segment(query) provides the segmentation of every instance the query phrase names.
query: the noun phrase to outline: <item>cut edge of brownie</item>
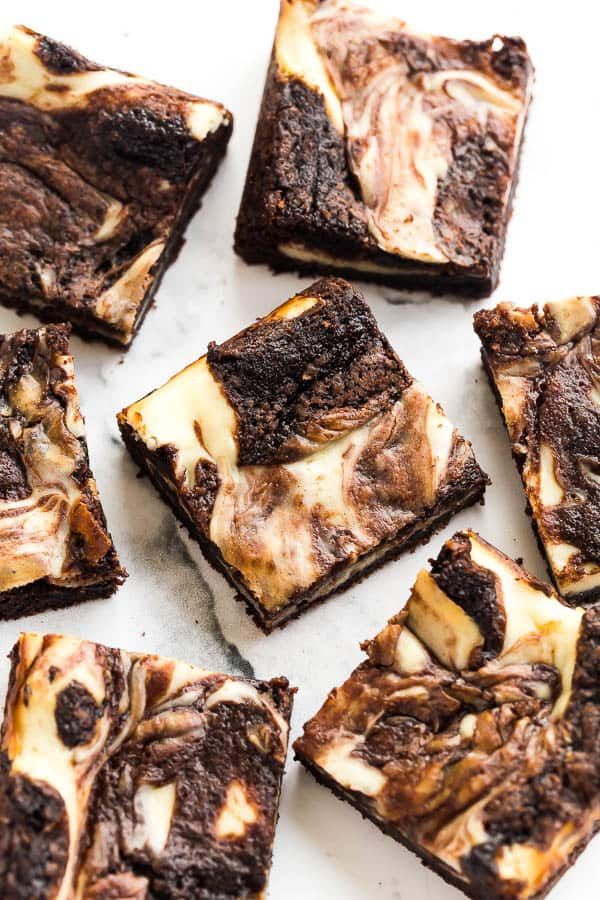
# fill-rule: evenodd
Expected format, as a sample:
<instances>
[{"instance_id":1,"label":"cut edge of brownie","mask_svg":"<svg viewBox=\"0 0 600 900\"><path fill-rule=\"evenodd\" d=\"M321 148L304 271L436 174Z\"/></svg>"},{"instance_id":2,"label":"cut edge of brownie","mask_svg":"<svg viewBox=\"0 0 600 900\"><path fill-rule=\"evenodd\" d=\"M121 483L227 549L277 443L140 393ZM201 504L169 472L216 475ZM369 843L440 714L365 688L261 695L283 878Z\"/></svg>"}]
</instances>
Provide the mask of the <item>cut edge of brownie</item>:
<instances>
[{"instance_id":1,"label":"cut edge of brownie","mask_svg":"<svg viewBox=\"0 0 600 900\"><path fill-rule=\"evenodd\" d=\"M17 589L0 593L0 621L6 621L72 606L87 601L110 598L125 581L128 572L120 566L115 551L114 558L115 564L119 566L118 571L112 571L112 577L98 583L82 587L61 587L42 579Z\"/></svg>"},{"instance_id":2,"label":"cut edge of brownie","mask_svg":"<svg viewBox=\"0 0 600 900\"><path fill-rule=\"evenodd\" d=\"M478 467L471 487L449 505L439 502L425 520L420 520L408 527L400 530L395 536L360 556L351 567L342 562L309 589L273 612L259 603L245 583L242 574L226 562L216 545L208 539L181 504L168 479L158 470L144 444L133 429L122 418L117 419L122 438L133 459L171 509L193 539L198 543L205 558L216 571L220 572L236 591L238 599L242 601L258 626L267 634L279 627L283 627L309 607L321 602L359 582L371 572L397 557L403 552L426 542L433 534L442 529L457 512L478 502L483 502L485 488L490 482L488 476Z\"/></svg>"}]
</instances>

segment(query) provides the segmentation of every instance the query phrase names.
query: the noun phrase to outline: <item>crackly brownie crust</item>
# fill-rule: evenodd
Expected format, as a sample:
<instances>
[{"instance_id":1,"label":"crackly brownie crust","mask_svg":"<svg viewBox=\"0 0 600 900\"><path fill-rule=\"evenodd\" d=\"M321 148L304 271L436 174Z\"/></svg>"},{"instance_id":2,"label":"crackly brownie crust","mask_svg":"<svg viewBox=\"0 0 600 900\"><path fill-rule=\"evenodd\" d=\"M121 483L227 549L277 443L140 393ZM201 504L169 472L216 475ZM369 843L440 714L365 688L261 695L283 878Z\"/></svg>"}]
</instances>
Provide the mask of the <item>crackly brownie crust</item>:
<instances>
[{"instance_id":1,"label":"crackly brownie crust","mask_svg":"<svg viewBox=\"0 0 600 900\"><path fill-rule=\"evenodd\" d=\"M13 618L90 599L111 596L127 575L119 564L89 465L85 434L74 381L72 358L69 353L69 325L54 325L38 329L23 330L0 338L0 402L2 413L0 428L0 542L2 561L0 565L0 619Z\"/></svg>"},{"instance_id":2,"label":"crackly brownie crust","mask_svg":"<svg viewBox=\"0 0 600 900\"><path fill-rule=\"evenodd\" d=\"M372 641L363 644L368 658L334 691L294 745L297 758L323 783L419 856L423 862L474 899L521 900L544 897L600 827L600 776L597 763L600 622L597 609L568 608L555 593L470 531L453 536L432 568L419 574L407 607ZM471 615L492 606L496 608L495 625L488 615ZM489 584L482 593L482 575Z\"/></svg>"},{"instance_id":3,"label":"crackly brownie crust","mask_svg":"<svg viewBox=\"0 0 600 900\"><path fill-rule=\"evenodd\" d=\"M423 38L396 21L369 26L369 12L336 9L338 0L323 3L297 0L283 3L236 229L235 250L249 263L268 263L273 269L329 274L333 271L402 288L484 296L496 285L517 174L519 149L533 71L522 40L497 36L485 42L456 42L441 38ZM430 222L440 253L428 260L384 249L371 231L369 216L351 160L352 147L335 115L343 117L348 131L347 107L330 100L330 91L343 95L335 77L342 79L349 104L353 89L369 91L369 72L377 77L379 61L402 67L410 85L453 69L485 79L515 101L515 122L509 126L490 115L487 132L480 132L464 108L445 115L448 134L442 139L452 145L443 176L439 176ZM322 38L324 70L317 76L313 58L307 55L303 72L297 61L307 40L318 48L319 27L307 23L329 12L333 24L339 17L346 41L356 40L333 74L330 67L339 48L327 44L336 26ZM367 28L362 40L352 34L353 24L342 24L354 14L356 35ZM293 40L298 43L289 51L286 44Z\"/></svg>"},{"instance_id":4,"label":"crackly brownie crust","mask_svg":"<svg viewBox=\"0 0 600 900\"><path fill-rule=\"evenodd\" d=\"M208 353L151 394L121 411L117 420L129 451L200 544L209 561L224 573L268 631L431 534L459 509L481 498L487 481L468 444L406 370L379 329L361 295L342 279L327 279L313 284L269 315L219 346L210 345Z\"/></svg>"},{"instance_id":5,"label":"crackly brownie crust","mask_svg":"<svg viewBox=\"0 0 600 900\"><path fill-rule=\"evenodd\" d=\"M99 337L121 346L128 346L140 326L165 271L180 249L186 224L192 216L225 151L232 127L231 116L223 107L131 75L98 66L63 45L21 27L13 29L0 45L0 221L8 225L0 242L0 303L33 313L46 320L68 319L84 336Z\"/></svg>"},{"instance_id":6,"label":"crackly brownie crust","mask_svg":"<svg viewBox=\"0 0 600 900\"><path fill-rule=\"evenodd\" d=\"M579 602L593 602L600 597L600 545L597 532L600 498L597 473L600 469L600 407L596 399L600 340L599 335L600 299L580 297L546 304L543 308L518 309L507 303L475 315L475 329L481 340L483 362L505 420L514 458L522 478L535 531L557 588L568 599Z\"/></svg>"},{"instance_id":7,"label":"crackly brownie crust","mask_svg":"<svg viewBox=\"0 0 600 900\"><path fill-rule=\"evenodd\" d=\"M264 895L269 871L281 783L286 755L293 693L284 677L265 682L215 673L161 657L127 652L59 635L23 634L12 652L12 666L0 747L0 889L7 900L29 900L34 895L42 900L75 894L95 898L162 896L171 900L234 898L257 900ZM54 762L49 767L36 748Z\"/></svg>"}]
</instances>

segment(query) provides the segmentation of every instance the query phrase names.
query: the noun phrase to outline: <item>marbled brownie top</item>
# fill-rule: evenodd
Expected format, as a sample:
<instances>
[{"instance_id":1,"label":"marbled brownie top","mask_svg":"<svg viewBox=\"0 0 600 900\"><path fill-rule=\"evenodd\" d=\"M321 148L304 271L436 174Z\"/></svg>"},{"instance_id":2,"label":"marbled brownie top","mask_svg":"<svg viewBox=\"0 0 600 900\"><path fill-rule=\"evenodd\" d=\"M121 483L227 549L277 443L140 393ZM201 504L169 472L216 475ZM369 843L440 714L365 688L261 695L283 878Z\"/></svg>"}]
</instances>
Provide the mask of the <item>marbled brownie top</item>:
<instances>
[{"instance_id":1,"label":"marbled brownie top","mask_svg":"<svg viewBox=\"0 0 600 900\"><path fill-rule=\"evenodd\" d=\"M407 606L375 639L363 645L368 657L341 687L334 690L294 746L298 754L378 821L397 829L400 835L458 881L470 895L502 899L541 897L594 834L600 821L599 611L566 606L547 584L539 582L473 532L465 532L449 540L429 570L420 571Z\"/></svg>"},{"instance_id":2,"label":"marbled brownie top","mask_svg":"<svg viewBox=\"0 0 600 900\"><path fill-rule=\"evenodd\" d=\"M270 610L284 606L337 568L354 564L360 556L451 504L486 481L470 448L439 407L412 378L381 333L363 297L341 278L321 280L220 346L210 345L207 354L154 392L123 410L118 420L143 443L157 472L171 483L191 517L237 571L263 606Z\"/></svg>"},{"instance_id":3,"label":"marbled brownie top","mask_svg":"<svg viewBox=\"0 0 600 900\"><path fill-rule=\"evenodd\" d=\"M59 635L23 634L15 647L0 749L0 890L3 897L46 900L142 900L158 896L175 900L262 897L269 869L281 778L287 747L291 694L285 679L262 682L214 673L170 659L127 652Z\"/></svg>"}]
</instances>

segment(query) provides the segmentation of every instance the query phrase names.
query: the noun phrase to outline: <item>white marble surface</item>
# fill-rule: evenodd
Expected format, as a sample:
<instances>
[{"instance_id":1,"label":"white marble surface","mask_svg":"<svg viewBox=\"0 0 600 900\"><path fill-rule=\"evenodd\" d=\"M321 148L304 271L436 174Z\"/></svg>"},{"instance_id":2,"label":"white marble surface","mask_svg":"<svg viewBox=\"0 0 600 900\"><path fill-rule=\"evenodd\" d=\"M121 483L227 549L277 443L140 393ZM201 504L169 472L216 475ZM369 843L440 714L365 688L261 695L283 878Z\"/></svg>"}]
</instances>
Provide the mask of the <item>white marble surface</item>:
<instances>
[{"instance_id":1,"label":"white marble surface","mask_svg":"<svg viewBox=\"0 0 600 900\"><path fill-rule=\"evenodd\" d=\"M396 562L267 638L255 628L223 579L211 570L146 480L141 480L119 441L114 414L202 353L209 339L221 340L303 287L308 281L246 266L231 253L232 237L276 16L277 0L170 1L160 5L138 0L105 0L98 4L76 4L67 0L2 0L0 26L19 21L67 42L98 61L135 71L226 103L236 116L230 151L189 231L183 252L164 280L156 302L129 354L73 339L82 406L86 417L91 460L115 542L131 577L115 598L0 626L0 654L7 653L21 628L69 632L112 644L177 656L200 664L267 677L284 672L299 689L293 720L294 735L335 683L339 683L360 659L359 641L374 634L405 601L417 569L456 528L471 526L542 576L544 568L524 512L524 500L492 396L481 371L471 320L478 303L416 298L369 286L364 289L378 320L403 359L473 442L480 461L493 480L485 506L465 511L428 545ZM537 69L535 100L528 127L521 176L497 300L533 301L598 290L598 132L600 89L596 60L598 15L585 0L545 3L412 0L382 2L422 29L480 38L494 32L521 33L528 41ZM270 886L270 900L305 898L450 900L460 895L422 867L416 859L315 783L289 759ZM553 900L596 896L600 872L600 846L596 840L552 894ZM36 323L0 309L0 332ZM0 668L0 693L4 691L7 665Z\"/></svg>"}]
</instances>

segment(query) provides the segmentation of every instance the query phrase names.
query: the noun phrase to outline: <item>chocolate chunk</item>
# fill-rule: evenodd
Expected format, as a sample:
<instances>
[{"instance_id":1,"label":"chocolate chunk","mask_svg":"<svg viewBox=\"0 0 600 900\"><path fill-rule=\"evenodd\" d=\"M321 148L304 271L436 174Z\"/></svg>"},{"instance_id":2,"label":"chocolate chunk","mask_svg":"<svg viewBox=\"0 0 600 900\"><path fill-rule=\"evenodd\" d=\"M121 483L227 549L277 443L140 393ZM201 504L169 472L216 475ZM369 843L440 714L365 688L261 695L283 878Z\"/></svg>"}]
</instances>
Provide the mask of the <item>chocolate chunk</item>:
<instances>
[{"instance_id":1,"label":"chocolate chunk","mask_svg":"<svg viewBox=\"0 0 600 900\"><path fill-rule=\"evenodd\" d=\"M87 689L77 681L73 681L56 696L55 718L58 732L61 739L66 746L71 748L79 745L88 743L92 738L96 729L97 721L102 715L103 711L102 707L97 705L94 699Z\"/></svg>"}]
</instances>

